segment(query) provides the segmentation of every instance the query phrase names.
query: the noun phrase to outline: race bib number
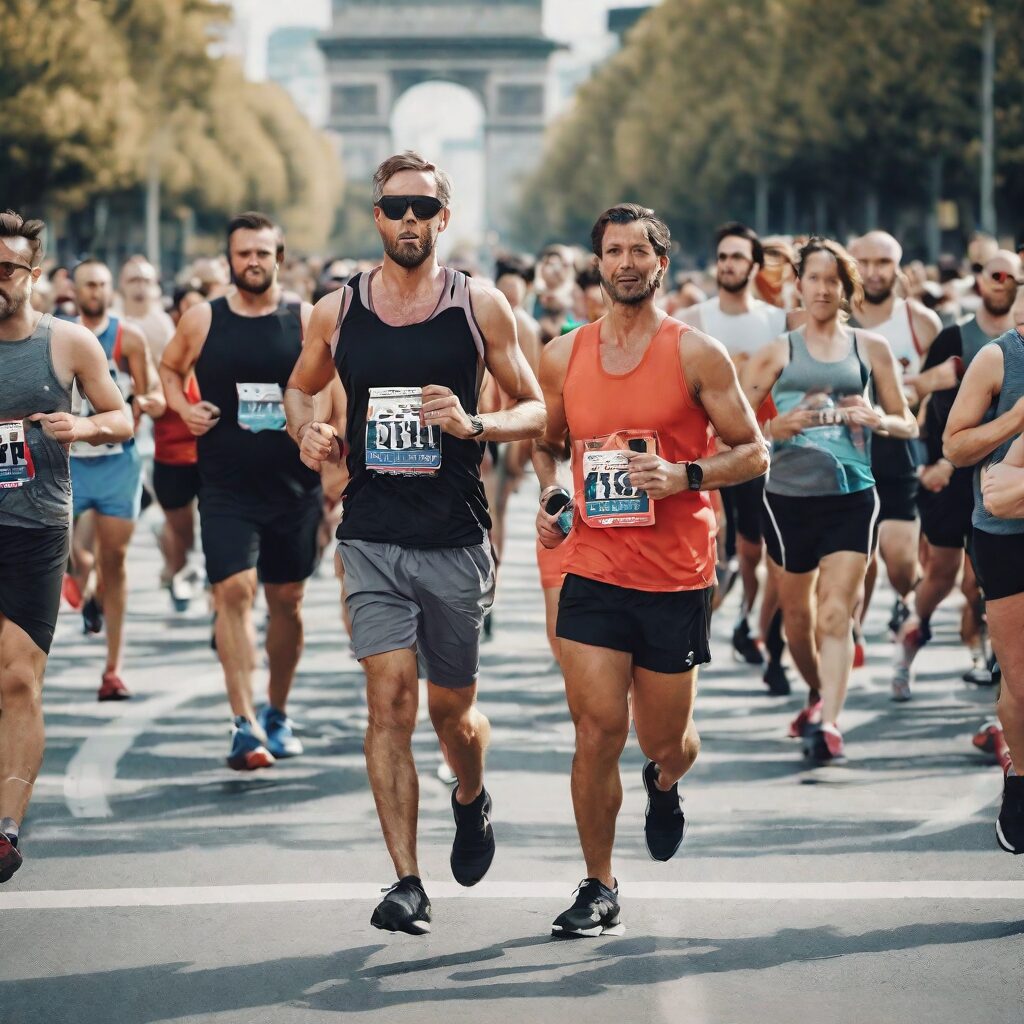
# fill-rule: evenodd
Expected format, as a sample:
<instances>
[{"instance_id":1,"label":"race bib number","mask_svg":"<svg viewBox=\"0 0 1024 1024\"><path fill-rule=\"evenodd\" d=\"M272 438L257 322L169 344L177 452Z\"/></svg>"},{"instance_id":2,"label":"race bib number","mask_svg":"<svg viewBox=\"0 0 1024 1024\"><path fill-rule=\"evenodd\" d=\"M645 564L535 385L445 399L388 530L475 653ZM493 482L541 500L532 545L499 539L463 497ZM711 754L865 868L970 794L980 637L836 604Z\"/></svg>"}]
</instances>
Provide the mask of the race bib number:
<instances>
[{"instance_id":1,"label":"race bib number","mask_svg":"<svg viewBox=\"0 0 1024 1024\"><path fill-rule=\"evenodd\" d=\"M275 383L238 383L237 387L238 401L238 423L241 428L255 432L266 430L284 431L286 422L281 387Z\"/></svg>"},{"instance_id":2,"label":"race bib number","mask_svg":"<svg viewBox=\"0 0 1024 1024\"><path fill-rule=\"evenodd\" d=\"M377 474L408 475L436 475L441 465L441 429L436 426L423 426L420 422L420 413L422 405L421 388L370 388L366 424L365 466Z\"/></svg>"},{"instance_id":3,"label":"race bib number","mask_svg":"<svg viewBox=\"0 0 1024 1024\"><path fill-rule=\"evenodd\" d=\"M650 431L619 431L612 435L582 442L582 468L584 501L582 515L588 526L600 528L652 526L655 521L654 503L647 493L631 484L629 478L629 452L657 454L657 435Z\"/></svg>"},{"instance_id":4,"label":"race bib number","mask_svg":"<svg viewBox=\"0 0 1024 1024\"><path fill-rule=\"evenodd\" d=\"M24 424L21 420L0 422L0 489L20 488L34 477L34 468L25 439Z\"/></svg>"}]
</instances>

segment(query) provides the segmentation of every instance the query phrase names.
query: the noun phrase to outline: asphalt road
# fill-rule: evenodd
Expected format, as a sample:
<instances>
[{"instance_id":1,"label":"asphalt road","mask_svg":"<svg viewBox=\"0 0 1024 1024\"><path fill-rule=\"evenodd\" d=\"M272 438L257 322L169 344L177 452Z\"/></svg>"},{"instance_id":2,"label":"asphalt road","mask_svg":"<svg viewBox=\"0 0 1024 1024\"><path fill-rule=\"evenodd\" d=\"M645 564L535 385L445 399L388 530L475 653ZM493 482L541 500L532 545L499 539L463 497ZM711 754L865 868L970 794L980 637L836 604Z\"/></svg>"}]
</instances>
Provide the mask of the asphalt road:
<instances>
[{"instance_id":1,"label":"asphalt road","mask_svg":"<svg viewBox=\"0 0 1024 1024\"><path fill-rule=\"evenodd\" d=\"M487 880L474 890L459 890L448 870L452 826L448 788L435 775L440 756L429 723L422 721L414 742L421 773L420 861L434 909L434 931L428 937L386 936L367 923L381 888L392 880L363 768L361 674L339 629L337 588L327 562L307 594L307 646L289 710L300 726L307 755L255 775L238 775L225 768L229 718L204 603L176 616L155 586L158 563L149 512L132 549L126 680L138 696L122 706L96 704L103 641L82 637L77 616L63 612L46 682L47 756L23 838L26 866L0 893L0 1021L5 1023L320 1022L350 1019L395 1022L677 1022L718 1024L823 1020L835 1024L1018 1022L1024 1018L1024 863L997 850L993 832L1001 775L974 752L969 737L991 710L993 693L959 681L968 661L956 637L956 602L939 612L934 643L922 653L914 702L900 707L888 701L888 646L882 634L890 595L879 594L870 623L869 666L855 673L843 726L850 759L845 768L809 769L785 731L804 694L772 699L751 670L733 664L727 641L737 597L715 621L714 663L703 673L697 715L704 751L683 787L691 828L680 854L667 865L649 861L642 841L642 756L632 741L621 761L626 796L615 849L626 935L570 942L550 939L549 926L583 875L568 794L573 734L543 631L543 609L532 551L532 487L513 501L511 539L500 582L495 638L484 650L480 703L495 727L488 765L499 851Z\"/></svg>"}]
</instances>

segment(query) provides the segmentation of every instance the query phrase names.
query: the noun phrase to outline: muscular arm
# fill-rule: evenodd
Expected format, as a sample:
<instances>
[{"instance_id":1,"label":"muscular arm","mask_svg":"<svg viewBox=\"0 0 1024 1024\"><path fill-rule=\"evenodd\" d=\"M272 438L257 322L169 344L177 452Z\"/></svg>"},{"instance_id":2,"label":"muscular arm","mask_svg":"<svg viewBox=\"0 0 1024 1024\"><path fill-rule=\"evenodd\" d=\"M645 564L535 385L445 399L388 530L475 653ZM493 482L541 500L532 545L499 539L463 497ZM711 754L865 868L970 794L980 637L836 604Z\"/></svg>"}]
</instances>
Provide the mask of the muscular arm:
<instances>
[{"instance_id":1,"label":"muscular arm","mask_svg":"<svg viewBox=\"0 0 1024 1024\"><path fill-rule=\"evenodd\" d=\"M209 303L201 303L186 311L179 322L174 335L164 350L159 367L159 376L163 387L167 407L181 416L188 411L189 403L184 392L185 385L194 368L204 345L212 319L212 312Z\"/></svg>"},{"instance_id":2,"label":"muscular arm","mask_svg":"<svg viewBox=\"0 0 1024 1024\"><path fill-rule=\"evenodd\" d=\"M983 474L981 486L984 505L992 515L1005 519L1024 518L1024 434L1013 443L1002 461L989 469Z\"/></svg>"},{"instance_id":3,"label":"muscular arm","mask_svg":"<svg viewBox=\"0 0 1024 1024\"><path fill-rule=\"evenodd\" d=\"M1003 379L1003 352L997 345L987 345L982 348L967 370L948 418L943 438L943 455L957 466L970 466L979 462L1005 441L1019 433L1024 427L1024 400L1019 401L1009 410L987 423L982 422L990 406L1001 390Z\"/></svg>"},{"instance_id":4,"label":"muscular arm","mask_svg":"<svg viewBox=\"0 0 1024 1024\"><path fill-rule=\"evenodd\" d=\"M538 437L543 432L546 420L545 408L539 384L517 339L516 319L507 300L497 289L471 282L471 296L474 312L484 338L486 366L501 391L509 400L508 407L480 416L485 428L478 440L513 441Z\"/></svg>"},{"instance_id":5,"label":"muscular arm","mask_svg":"<svg viewBox=\"0 0 1024 1024\"><path fill-rule=\"evenodd\" d=\"M140 412L145 413L155 419L163 415L166 408L166 402L145 336L137 327L126 323L122 329L122 352L127 362L133 385L134 396Z\"/></svg>"},{"instance_id":6,"label":"muscular arm","mask_svg":"<svg viewBox=\"0 0 1024 1024\"><path fill-rule=\"evenodd\" d=\"M743 365L740 371L740 383L746 400L753 409L758 410L771 395L772 389L784 369L788 359L788 341L784 338L778 338L756 351Z\"/></svg>"},{"instance_id":7,"label":"muscular arm","mask_svg":"<svg viewBox=\"0 0 1024 1024\"><path fill-rule=\"evenodd\" d=\"M91 417L75 417L74 439L95 445L127 441L133 434L133 424L120 392L111 377L107 358L100 344L91 332L76 325L66 327L71 356L70 367L79 388L95 411Z\"/></svg>"},{"instance_id":8,"label":"muscular arm","mask_svg":"<svg viewBox=\"0 0 1024 1024\"><path fill-rule=\"evenodd\" d=\"M532 462L542 491L557 484L559 464L566 461L566 442L568 430L563 397L563 386L576 335L575 331L552 341L545 347L541 355L539 374L543 398L547 412L547 420L543 434L533 442Z\"/></svg>"},{"instance_id":9,"label":"muscular arm","mask_svg":"<svg viewBox=\"0 0 1024 1024\"><path fill-rule=\"evenodd\" d=\"M729 449L697 460L703 471L702 490L711 490L744 482L764 474L769 464L768 448L758 427L753 410L740 386L733 364L721 343L699 332L687 332L680 337L680 355L693 396L705 410L716 433Z\"/></svg>"}]
</instances>

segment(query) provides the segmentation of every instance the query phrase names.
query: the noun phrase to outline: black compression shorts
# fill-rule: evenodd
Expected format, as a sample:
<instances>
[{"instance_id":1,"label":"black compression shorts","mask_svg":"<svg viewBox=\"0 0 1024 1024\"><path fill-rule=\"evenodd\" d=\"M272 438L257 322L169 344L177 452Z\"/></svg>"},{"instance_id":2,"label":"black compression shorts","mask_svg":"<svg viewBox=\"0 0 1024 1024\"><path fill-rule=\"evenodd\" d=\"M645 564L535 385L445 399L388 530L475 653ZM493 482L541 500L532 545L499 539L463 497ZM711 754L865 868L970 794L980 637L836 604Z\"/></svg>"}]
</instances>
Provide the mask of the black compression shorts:
<instances>
[{"instance_id":1,"label":"black compression shorts","mask_svg":"<svg viewBox=\"0 0 1024 1024\"><path fill-rule=\"evenodd\" d=\"M0 613L27 633L38 648L49 654L60 604L62 582L68 563L70 532L67 527L28 528L0 525Z\"/></svg>"},{"instance_id":2,"label":"black compression shorts","mask_svg":"<svg viewBox=\"0 0 1024 1024\"><path fill-rule=\"evenodd\" d=\"M166 510L174 510L186 507L197 498L200 484L198 464L174 465L155 461L153 467L153 484L157 499L161 507Z\"/></svg>"}]
</instances>

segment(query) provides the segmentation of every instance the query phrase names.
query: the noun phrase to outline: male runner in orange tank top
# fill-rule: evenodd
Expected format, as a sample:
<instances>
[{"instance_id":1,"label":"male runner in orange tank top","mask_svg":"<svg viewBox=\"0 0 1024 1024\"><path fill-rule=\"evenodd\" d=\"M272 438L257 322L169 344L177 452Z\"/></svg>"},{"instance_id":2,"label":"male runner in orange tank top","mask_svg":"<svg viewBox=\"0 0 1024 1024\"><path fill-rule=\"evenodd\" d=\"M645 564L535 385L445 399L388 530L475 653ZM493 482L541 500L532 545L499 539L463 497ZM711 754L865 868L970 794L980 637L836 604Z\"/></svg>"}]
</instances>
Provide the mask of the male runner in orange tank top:
<instances>
[{"instance_id":1,"label":"male runner in orange tank top","mask_svg":"<svg viewBox=\"0 0 1024 1024\"><path fill-rule=\"evenodd\" d=\"M649 209L626 203L604 212L595 225L591 240L610 307L607 316L550 343L542 355L540 378L548 411L547 433L536 445L535 464L542 489L537 533L545 547L566 544L557 630L568 703L577 733L571 792L587 873L573 906L555 920L552 932L565 936L598 935L620 929L617 890L611 861L616 819L622 796L618 763L629 731L630 696L639 745L648 759L642 774L648 800L645 833L651 858L667 861L680 846L686 825L676 784L696 760L700 742L692 717L698 665L709 660L710 601L715 569L715 519L707 491L751 479L767 470L767 452L726 350L718 341L669 317L655 305L655 295L668 263L669 230ZM543 509L547 489L554 483L567 435L572 439L576 511L568 539ZM720 436L727 450L708 457L708 425ZM616 524L632 514L637 525Z\"/></svg>"}]
</instances>

